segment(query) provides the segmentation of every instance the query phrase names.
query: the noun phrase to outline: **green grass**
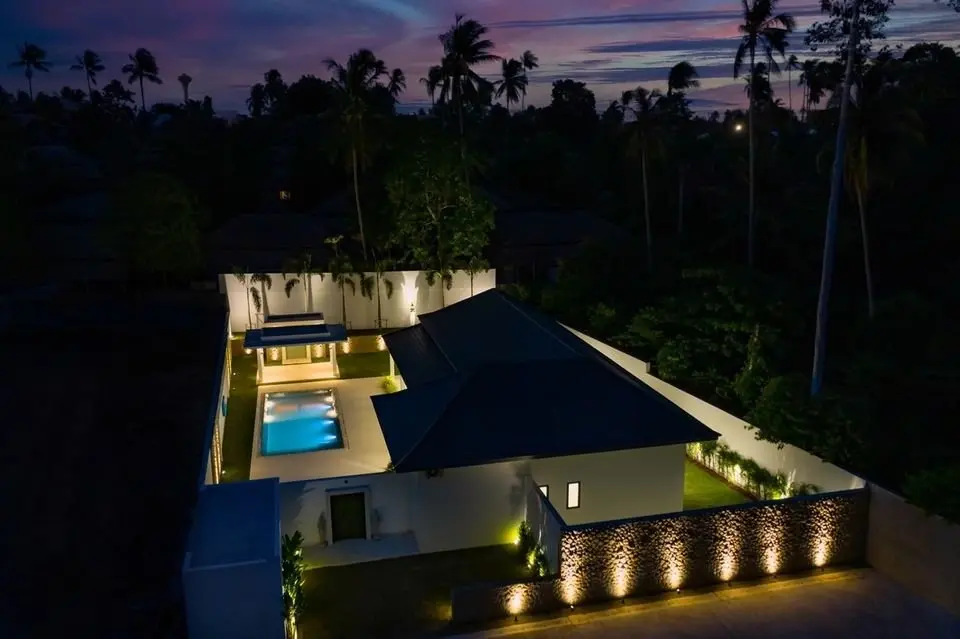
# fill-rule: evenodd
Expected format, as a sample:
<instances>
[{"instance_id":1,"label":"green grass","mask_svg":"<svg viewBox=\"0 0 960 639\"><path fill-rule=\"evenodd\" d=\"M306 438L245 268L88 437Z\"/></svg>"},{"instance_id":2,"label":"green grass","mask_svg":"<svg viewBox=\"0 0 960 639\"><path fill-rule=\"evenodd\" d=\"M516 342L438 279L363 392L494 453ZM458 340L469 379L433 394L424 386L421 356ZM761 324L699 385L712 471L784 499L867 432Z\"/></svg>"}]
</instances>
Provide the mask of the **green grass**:
<instances>
[{"instance_id":1,"label":"green grass","mask_svg":"<svg viewBox=\"0 0 960 639\"><path fill-rule=\"evenodd\" d=\"M308 570L305 574L305 608L300 627L300 636L312 639L362 639L386 637L421 637L442 629L449 623L451 612L450 592L452 587L480 582L528 579L531 573L521 564L514 546L493 546L348 565Z\"/></svg>"},{"instance_id":2,"label":"green grass","mask_svg":"<svg viewBox=\"0 0 960 639\"><path fill-rule=\"evenodd\" d=\"M239 481L249 479L254 430L257 394L256 377L256 356L244 354L242 348L234 348L232 358L232 368L231 389L224 429L224 439L222 445L223 457L224 481Z\"/></svg>"},{"instance_id":3,"label":"green grass","mask_svg":"<svg viewBox=\"0 0 960 639\"><path fill-rule=\"evenodd\" d=\"M735 489L718 477L688 459L685 461L683 510L690 510L738 504L750 501L748 497Z\"/></svg>"},{"instance_id":4,"label":"green grass","mask_svg":"<svg viewBox=\"0 0 960 639\"><path fill-rule=\"evenodd\" d=\"M389 353L384 351L351 353L346 355L338 354L337 359L341 379L380 377L389 375Z\"/></svg>"}]
</instances>

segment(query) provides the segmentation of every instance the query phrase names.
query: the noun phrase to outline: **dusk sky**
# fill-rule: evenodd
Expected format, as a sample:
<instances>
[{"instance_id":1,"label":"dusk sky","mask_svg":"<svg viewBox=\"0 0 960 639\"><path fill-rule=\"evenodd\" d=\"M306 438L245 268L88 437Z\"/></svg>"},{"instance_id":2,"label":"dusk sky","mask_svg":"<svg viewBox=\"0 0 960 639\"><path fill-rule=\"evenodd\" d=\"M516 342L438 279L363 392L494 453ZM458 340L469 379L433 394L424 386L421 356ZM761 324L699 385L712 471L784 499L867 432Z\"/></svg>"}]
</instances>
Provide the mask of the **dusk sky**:
<instances>
[{"instance_id":1,"label":"dusk sky","mask_svg":"<svg viewBox=\"0 0 960 639\"><path fill-rule=\"evenodd\" d=\"M671 64L687 59L699 69L703 87L691 94L697 110L723 109L744 103L742 82L732 80L732 61L738 37L739 3L728 0L446 0L165 0L161 2L110 0L0 2L0 47L7 62L16 59L16 44L27 40L46 48L55 68L35 79L35 90L56 90L65 85L85 87L82 73L68 70L74 56L89 47L101 53L107 67L98 84L120 76L120 68L135 49L144 46L156 55L164 85L148 86L147 101L178 100L182 93L175 78L184 71L193 77L192 96L212 95L216 109L243 111L250 84L260 81L265 70L276 67L290 83L306 73L326 77L321 61L331 56L341 61L360 46L370 48L390 66L404 69L409 87L400 100L410 107L430 103L418 81L442 56L437 36L451 23L457 10L488 25L499 56L517 56L529 48L540 58L541 67L532 73L527 103L548 104L552 81L567 77L586 82L595 93L601 108L627 88L661 86ZM960 15L932 0L900 0L887 29L889 44L939 41L955 47L960 41ZM818 0L784 0L779 7L797 16L798 28L790 49L803 57L803 33L818 16ZM0 85L9 90L25 88L24 77L4 66L0 72ZM786 76L774 86L787 103ZM484 75L495 76L498 63L479 68Z\"/></svg>"}]
</instances>

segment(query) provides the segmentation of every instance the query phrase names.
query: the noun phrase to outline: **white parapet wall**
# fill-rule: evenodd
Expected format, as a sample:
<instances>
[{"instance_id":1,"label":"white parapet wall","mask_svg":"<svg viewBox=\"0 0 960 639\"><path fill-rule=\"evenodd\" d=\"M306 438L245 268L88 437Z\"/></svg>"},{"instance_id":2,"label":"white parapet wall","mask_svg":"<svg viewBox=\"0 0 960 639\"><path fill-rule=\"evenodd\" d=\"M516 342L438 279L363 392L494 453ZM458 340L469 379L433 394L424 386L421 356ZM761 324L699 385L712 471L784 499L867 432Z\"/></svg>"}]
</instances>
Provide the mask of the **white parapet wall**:
<instances>
[{"instance_id":1,"label":"white parapet wall","mask_svg":"<svg viewBox=\"0 0 960 639\"><path fill-rule=\"evenodd\" d=\"M248 291L253 285L265 295L266 303L261 310L270 314L321 312L329 323L344 323L353 330L378 328L378 317L382 317L384 329L409 326L415 323L417 315L434 311L495 287L496 273L493 269L472 275L464 271L455 272L449 289L437 279L431 287L424 271L390 271L382 276L379 288L374 285L369 298L363 294L359 275L350 276L355 286L345 285L343 295L330 273L315 274L310 277L310 300L313 308L308 308L308 296L301 277L292 274L270 273L271 286L251 283L252 274L246 274L246 286L233 274L220 275L221 289L227 294L231 319L231 331L238 333L246 330L249 318L257 324L257 312ZM295 278L302 280L293 286L288 297L285 291L286 282ZM365 273L363 277L376 279L374 273ZM346 318L343 312L345 300ZM380 309L378 316L378 296Z\"/></svg>"},{"instance_id":2,"label":"white parapet wall","mask_svg":"<svg viewBox=\"0 0 960 639\"><path fill-rule=\"evenodd\" d=\"M823 492L845 490L864 487L864 480L799 448L789 445L779 447L775 444L757 439L755 430L751 429L748 423L650 374L649 364L572 328L564 327L635 377L721 435L721 441L741 455L752 459L765 468L773 472L783 472L797 482L814 484Z\"/></svg>"}]
</instances>

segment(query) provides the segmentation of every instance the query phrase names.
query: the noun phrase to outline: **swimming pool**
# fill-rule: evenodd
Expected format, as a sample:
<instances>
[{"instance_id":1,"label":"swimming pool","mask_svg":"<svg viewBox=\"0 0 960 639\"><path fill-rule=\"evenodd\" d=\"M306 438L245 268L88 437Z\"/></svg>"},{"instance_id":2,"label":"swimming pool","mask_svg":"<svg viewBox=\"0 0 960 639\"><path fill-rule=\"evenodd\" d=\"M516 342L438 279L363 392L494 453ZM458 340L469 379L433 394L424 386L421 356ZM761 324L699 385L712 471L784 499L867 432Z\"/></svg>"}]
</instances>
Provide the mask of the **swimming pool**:
<instances>
[{"instance_id":1,"label":"swimming pool","mask_svg":"<svg viewBox=\"0 0 960 639\"><path fill-rule=\"evenodd\" d=\"M266 456L309 452L344 447L333 391L323 389L319 390L267 393L264 397L261 437L261 454Z\"/></svg>"}]
</instances>

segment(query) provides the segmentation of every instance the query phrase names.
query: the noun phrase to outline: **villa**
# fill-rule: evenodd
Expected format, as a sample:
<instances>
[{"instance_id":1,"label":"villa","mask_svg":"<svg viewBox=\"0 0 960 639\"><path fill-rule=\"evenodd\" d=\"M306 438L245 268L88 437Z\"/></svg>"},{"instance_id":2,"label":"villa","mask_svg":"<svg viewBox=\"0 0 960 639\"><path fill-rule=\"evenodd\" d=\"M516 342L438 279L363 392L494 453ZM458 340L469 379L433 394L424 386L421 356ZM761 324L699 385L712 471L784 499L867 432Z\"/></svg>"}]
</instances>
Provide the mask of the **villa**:
<instances>
[{"instance_id":1,"label":"villa","mask_svg":"<svg viewBox=\"0 0 960 639\"><path fill-rule=\"evenodd\" d=\"M298 301L275 296L254 315L247 288L226 280L231 330L245 329L242 340L228 340L208 441L207 471L182 568L190 636L279 637L283 634L280 612L279 571L282 535L302 534L304 559L309 566L359 568L372 561L516 544L522 523L531 530L545 578L521 584L465 586L451 591L452 619L466 622L553 609L586 601L719 582L854 561L863 556L864 481L799 449L758 441L747 424L650 375L647 364L562 324L486 285L475 294L471 280L448 295L422 282L422 273L391 273L401 295L355 300L314 277ZM783 478L782 490L771 496L689 507L685 500L691 458L748 494L739 466L721 469L708 454L719 438L756 467ZM248 480L219 486L224 422L231 385L231 351L245 356L249 403L245 418L252 422ZM356 329L372 318L368 303L396 329ZM355 358L374 357L379 365L359 376ZM790 492L793 484L811 487L813 499ZM236 600L252 602L238 613ZM333 311L333 323L317 307Z\"/></svg>"},{"instance_id":2,"label":"villa","mask_svg":"<svg viewBox=\"0 0 960 639\"><path fill-rule=\"evenodd\" d=\"M281 531L303 533L309 560L327 565L507 543L523 519L528 489L534 485L569 524L604 521L682 510L685 444L716 439L718 435L620 368L566 328L537 311L491 290L421 317L418 324L383 335L400 390L385 394L378 379L337 379L336 352L347 340L342 326L322 324L320 315L266 317L262 328L246 332L244 347L257 350L259 381L286 379L296 382L260 386L250 479L280 479ZM271 376L263 352L279 348L273 358L300 363L271 367L283 372ZM309 361L321 348L328 352L326 361ZM298 346L300 359L289 355Z\"/></svg>"}]
</instances>

